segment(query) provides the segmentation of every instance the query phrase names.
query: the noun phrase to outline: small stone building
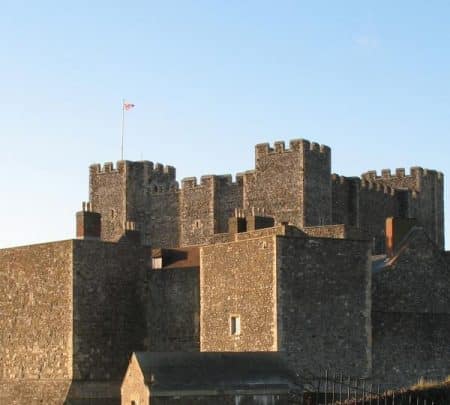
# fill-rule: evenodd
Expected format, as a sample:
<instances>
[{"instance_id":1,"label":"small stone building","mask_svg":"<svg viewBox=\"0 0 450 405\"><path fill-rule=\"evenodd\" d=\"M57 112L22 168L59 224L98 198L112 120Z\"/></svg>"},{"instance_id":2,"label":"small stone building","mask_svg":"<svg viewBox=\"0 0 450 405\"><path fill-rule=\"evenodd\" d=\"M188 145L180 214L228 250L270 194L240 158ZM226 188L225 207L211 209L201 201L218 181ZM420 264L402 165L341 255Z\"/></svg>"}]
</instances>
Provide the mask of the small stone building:
<instances>
[{"instance_id":1,"label":"small stone building","mask_svg":"<svg viewBox=\"0 0 450 405\"><path fill-rule=\"evenodd\" d=\"M266 352L243 352L239 353L223 352L205 352L201 353L171 352L162 353L150 352L135 352L132 356L122 384L121 393L122 405L199 404L228 404L232 405L261 404L288 404L289 399L301 392L300 387L296 382L297 378L287 365L279 354Z\"/></svg>"}]
</instances>

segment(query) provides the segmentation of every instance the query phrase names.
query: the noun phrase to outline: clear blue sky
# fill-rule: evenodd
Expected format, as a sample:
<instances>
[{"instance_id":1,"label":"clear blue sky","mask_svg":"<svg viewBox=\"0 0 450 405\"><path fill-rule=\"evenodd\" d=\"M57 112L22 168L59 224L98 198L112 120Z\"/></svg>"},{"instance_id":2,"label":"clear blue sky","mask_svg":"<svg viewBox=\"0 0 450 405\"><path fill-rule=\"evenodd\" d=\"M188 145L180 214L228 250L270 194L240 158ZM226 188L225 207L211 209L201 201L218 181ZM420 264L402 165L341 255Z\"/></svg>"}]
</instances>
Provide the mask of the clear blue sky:
<instances>
[{"instance_id":1,"label":"clear blue sky","mask_svg":"<svg viewBox=\"0 0 450 405\"><path fill-rule=\"evenodd\" d=\"M421 166L442 171L446 174L446 210L450 217L448 193L450 173L450 1L444 1L163 1L16 1L2 2L0 21L0 162L1 168L0 247L74 237L74 213L88 197L88 165L95 162L116 161L120 156L120 125L122 96L136 104L136 108L127 114L126 158L132 160L146 159L176 166L179 178L193 175L233 173L253 168L253 146L260 142L306 138L333 147L333 172L345 175L358 175L369 169Z\"/></svg>"}]
</instances>

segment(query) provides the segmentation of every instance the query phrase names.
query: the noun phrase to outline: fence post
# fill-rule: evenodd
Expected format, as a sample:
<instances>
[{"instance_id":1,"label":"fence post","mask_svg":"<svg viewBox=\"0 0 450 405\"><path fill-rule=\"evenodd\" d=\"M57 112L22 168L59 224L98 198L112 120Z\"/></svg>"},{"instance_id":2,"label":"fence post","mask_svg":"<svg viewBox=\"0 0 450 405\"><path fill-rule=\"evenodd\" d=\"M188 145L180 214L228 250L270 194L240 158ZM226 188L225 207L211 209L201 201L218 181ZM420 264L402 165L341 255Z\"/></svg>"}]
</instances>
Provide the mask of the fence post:
<instances>
[{"instance_id":1,"label":"fence post","mask_svg":"<svg viewBox=\"0 0 450 405\"><path fill-rule=\"evenodd\" d=\"M365 395L366 397L365 388L365 380L363 380L362 383L362 396L363 394L362 401L362 405L365 405Z\"/></svg>"},{"instance_id":2,"label":"fence post","mask_svg":"<svg viewBox=\"0 0 450 405\"><path fill-rule=\"evenodd\" d=\"M335 400L335 388L336 376L336 372L334 372L333 375L332 393L332 404L334 404Z\"/></svg>"},{"instance_id":3,"label":"fence post","mask_svg":"<svg viewBox=\"0 0 450 405\"><path fill-rule=\"evenodd\" d=\"M350 389L351 381L350 377L348 377L347 392L347 401L351 400L350 399Z\"/></svg>"}]
</instances>

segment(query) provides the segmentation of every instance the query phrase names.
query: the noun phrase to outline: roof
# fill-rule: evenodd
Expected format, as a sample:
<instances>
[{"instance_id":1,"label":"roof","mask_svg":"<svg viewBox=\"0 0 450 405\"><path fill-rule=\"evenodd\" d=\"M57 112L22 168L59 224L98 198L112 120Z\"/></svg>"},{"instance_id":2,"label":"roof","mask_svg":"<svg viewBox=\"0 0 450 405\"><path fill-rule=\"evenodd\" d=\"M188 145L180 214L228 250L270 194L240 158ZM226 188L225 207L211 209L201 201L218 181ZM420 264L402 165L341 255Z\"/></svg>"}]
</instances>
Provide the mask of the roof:
<instances>
[{"instance_id":1,"label":"roof","mask_svg":"<svg viewBox=\"0 0 450 405\"><path fill-rule=\"evenodd\" d=\"M250 390L254 391L263 390L267 392L285 392L297 386L295 374L290 370L280 354L275 352L194 352L190 353L184 352L135 352L135 357L144 375L145 381L151 388L152 395L162 395L166 392L183 391L212 391L217 392Z\"/></svg>"}]
</instances>

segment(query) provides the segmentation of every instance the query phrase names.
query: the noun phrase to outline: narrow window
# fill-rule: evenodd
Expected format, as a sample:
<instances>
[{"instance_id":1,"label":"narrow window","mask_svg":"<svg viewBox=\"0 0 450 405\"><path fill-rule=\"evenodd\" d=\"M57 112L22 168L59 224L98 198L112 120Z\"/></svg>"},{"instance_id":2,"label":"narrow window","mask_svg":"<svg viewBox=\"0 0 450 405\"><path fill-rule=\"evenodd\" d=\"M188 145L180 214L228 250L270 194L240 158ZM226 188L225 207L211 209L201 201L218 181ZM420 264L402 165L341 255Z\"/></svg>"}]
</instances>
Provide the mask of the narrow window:
<instances>
[{"instance_id":1,"label":"narrow window","mask_svg":"<svg viewBox=\"0 0 450 405\"><path fill-rule=\"evenodd\" d=\"M230 331L231 335L240 335L241 329L240 320L240 316L236 316L234 315L230 317Z\"/></svg>"},{"instance_id":2,"label":"narrow window","mask_svg":"<svg viewBox=\"0 0 450 405\"><path fill-rule=\"evenodd\" d=\"M155 269L162 269L162 257L154 257L156 258L152 258L152 268Z\"/></svg>"}]
</instances>

